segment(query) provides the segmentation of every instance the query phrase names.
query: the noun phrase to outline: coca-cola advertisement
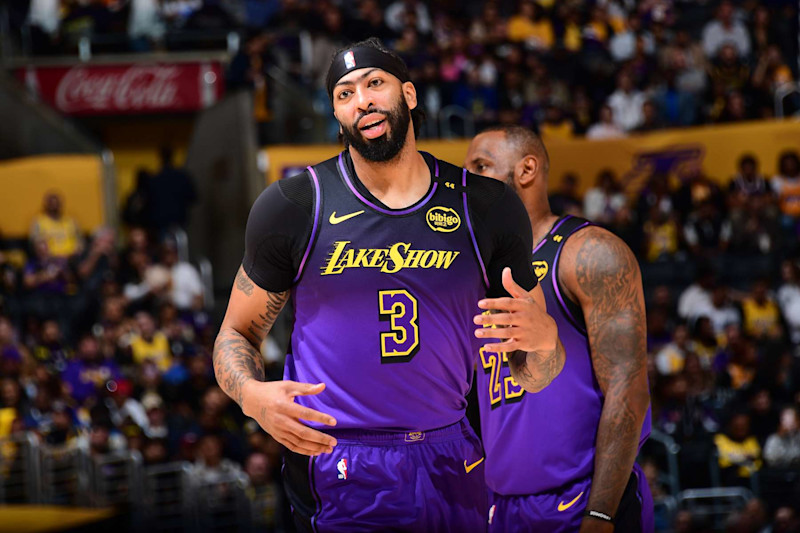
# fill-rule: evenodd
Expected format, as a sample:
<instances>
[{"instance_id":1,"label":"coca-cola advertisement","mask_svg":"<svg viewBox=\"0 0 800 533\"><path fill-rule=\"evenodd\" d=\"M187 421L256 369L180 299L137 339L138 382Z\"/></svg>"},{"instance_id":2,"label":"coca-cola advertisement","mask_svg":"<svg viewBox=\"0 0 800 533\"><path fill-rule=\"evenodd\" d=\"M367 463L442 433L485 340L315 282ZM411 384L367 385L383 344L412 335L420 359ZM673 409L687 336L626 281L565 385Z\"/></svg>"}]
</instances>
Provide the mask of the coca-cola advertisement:
<instances>
[{"instance_id":1,"label":"coca-cola advertisement","mask_svg":"<svg viewBox=\"0 0 800 533\"><path fill-rule=\"evenodd\" d=\"M130 114L195 111L206 107L217 101L222 96L224 82L222 67L218 62L105 65L78 65L67 67L24 67L16 71L17 78L42 100L64 113L74 115L95 115Z\"/></svg>"}]
</instances>

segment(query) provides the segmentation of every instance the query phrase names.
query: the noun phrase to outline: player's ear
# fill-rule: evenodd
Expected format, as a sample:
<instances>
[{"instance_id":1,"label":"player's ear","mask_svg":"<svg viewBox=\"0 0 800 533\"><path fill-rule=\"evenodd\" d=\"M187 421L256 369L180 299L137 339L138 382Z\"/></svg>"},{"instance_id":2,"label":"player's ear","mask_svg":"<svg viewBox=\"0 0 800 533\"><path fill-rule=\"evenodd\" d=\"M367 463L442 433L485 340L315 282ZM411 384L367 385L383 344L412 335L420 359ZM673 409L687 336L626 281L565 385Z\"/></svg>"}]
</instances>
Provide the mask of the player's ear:
<instances>
[{"instance_id":1,"label":"player's ear","mask_svg":"<svg viewBox=\"0 0 800 533\"><path fill-rule=\"evenodd\" d=\"M516 164L515 169L515 177L519 184L524 187L533 183L539 174L540 168L539 160L533 155L527 155Z\"/></svg>"},{"instance_id":2,"label":"player's ear","mask_svg":"<svg viewBox=\"0 0 800 533\"><path fill-rule=\"evenodd\" d=\"M414 109L418 106L416 88L412 82L404 82L402 85L402 89L405 100L410 110Z\"/></svg>"}]
</instances>

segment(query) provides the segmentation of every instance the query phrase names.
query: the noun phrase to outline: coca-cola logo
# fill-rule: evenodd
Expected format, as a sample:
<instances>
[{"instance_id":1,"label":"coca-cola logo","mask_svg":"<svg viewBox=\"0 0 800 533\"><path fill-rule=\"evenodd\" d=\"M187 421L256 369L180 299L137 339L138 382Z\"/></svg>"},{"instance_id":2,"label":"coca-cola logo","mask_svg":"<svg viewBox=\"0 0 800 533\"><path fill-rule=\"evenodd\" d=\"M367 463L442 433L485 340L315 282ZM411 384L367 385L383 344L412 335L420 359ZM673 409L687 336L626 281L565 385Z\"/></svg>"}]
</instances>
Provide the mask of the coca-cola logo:
<instances>
[{"instance_id":1,"label":"coca-cola logo","mask_svg":"<svg viewBox=\"0 0 800 533\"><path fill-rule=\"evenodd\" d=\"M157 110L175 108L179 106L179 84L180 68L172 66L134 66L121 70L102 70L77 67L70 69L58 84L55 95L55 106L65 112L91 111L122 111Z\"/></svg>"}]
</instances>

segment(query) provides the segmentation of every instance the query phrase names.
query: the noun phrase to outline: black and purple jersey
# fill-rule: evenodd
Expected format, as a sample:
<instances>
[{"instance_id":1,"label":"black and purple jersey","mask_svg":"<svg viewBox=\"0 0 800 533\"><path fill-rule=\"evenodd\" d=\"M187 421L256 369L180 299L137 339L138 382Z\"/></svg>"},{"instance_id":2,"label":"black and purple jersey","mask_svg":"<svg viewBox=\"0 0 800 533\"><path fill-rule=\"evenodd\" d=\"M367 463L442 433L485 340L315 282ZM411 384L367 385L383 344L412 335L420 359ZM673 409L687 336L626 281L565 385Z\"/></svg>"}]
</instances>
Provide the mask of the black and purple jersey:
<instances>
[{"instance_id":1,"label":"black and purple jersey","mask_svg":"<svg viewBox=\"0 0 800 533\"><path fill-rule=\"evenodd\" d=\"M502 295L500 276L503 266L511 266L520 285L530 290L536 283L524 245L531 242L526 211L514 193L503 184L470 173L423 153L432 173L431 186L422 199L406 209L389 209L372 196L356 177L347 152L308 169L302 183L312 184L301 191L290 182L277 192L274 184L261 197L280 194L292 201L267 211L267 200L258 199L251 213L243 268L259 286L273 292L292 289L294 325L283 378L308 383L326 382L327 390L316 396L297 396L297 403L335 416L338 429L409 431L426 430L452 425L463 418L479 341L474 336L473 316L478 312L477 301L487 295ZM303 220L299 212L307 213L311 227L292 233L285 220ZM288 271L294 276L287 287ZM267 242L263 234L273 234Z\"/></svg>"},{"instance_id":2,"label":"black and purple jersey","mask_svg":"<svg viewBox=\"0 0 800 533\"><path fill-rule=\"evenodd\" d=\"M593 371L588 338L580 306L564 297L558 282L558 263L564 244L573 233L591 224L583 219L567 215L559 219L551 230L533 251L533 267L544 293L548 313L555 319L566 356L565 367L548 387L536 394L528 394L512 379L505 357L481 349L478 364L478 391L482 433L486 454L486 483L493 492L503 495L523 495L553 492L578 480L590 477L594 468L596 435L603 405L603 395ZM649 408L641 432L640 447L649 435L651 418Z\"/></svg>"}]
</instances>

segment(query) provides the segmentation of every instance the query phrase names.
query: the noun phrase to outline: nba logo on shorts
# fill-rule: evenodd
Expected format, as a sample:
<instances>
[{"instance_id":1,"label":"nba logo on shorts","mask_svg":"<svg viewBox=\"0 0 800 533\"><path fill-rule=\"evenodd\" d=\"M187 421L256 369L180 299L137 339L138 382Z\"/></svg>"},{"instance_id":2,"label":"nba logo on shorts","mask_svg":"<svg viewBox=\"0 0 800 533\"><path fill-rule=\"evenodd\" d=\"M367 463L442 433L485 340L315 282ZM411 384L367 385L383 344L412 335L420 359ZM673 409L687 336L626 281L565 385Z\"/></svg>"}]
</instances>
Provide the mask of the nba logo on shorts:
<instances>
[{"instance_id":1,"label":"nba logo on shorts","mask_svg":"<svg viewBox=\"0 0 800 533\"><path fill-rule=\"evenodd\" d=\"M356 64L353 51L347 51L344 56L344 60L346 68L350 69L355 68Z\"/></svg>"},{"instance_id":2,"label":"nba logo on shorts","mask_svg":"<svg viewBox=\"0 0 800 533\"><path fill-rule=\"evenodd\" d=\"M342 458L337 464L337 469L339 473L338 475L338 479L343 480L347 480L348 475L347 471L348 467L347 458Z\"/></svg>"}]
</instances>

